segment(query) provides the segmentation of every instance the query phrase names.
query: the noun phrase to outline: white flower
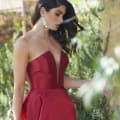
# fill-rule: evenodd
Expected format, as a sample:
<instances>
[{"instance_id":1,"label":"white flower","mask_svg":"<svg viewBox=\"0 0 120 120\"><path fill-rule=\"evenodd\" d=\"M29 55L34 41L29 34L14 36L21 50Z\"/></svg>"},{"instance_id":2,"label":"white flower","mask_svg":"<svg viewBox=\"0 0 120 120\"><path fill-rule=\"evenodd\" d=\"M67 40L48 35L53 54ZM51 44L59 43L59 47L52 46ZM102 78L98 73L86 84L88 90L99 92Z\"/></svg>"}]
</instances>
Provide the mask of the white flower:
<instances>
[{"instance_id":1,"label":"white flower","mask_svg":"<svg viewBox=\"0 0 120 120\"><path fill-rule=\"evenodd\" d=\"M119 61L120 59L120 47L118 45L114 50L114 52L116 56L118 59Z\"/></svg>"},{"instance_id":2,"label":"white flower","mask_svg":"<svg viewBox=\"0 0 120 120\"><path fill-rule=\"evenodd\" d=\"M101 67L105 68L108 67L108 59L105 55L104 57L102 57L100 61Z\"/></svg>"},{"instance_id":3,"label":"white flower","mask_svg":"<svg viewBox=\"0 0 120 120\"><path fill-rule=\"evenodd\" d=\"M111 75L112 74L114 70L118 70L119 68L119 64L111 57L109 58L105 56L106 57L101 58L101 61L100 62L101 66L105 72L106 75Z\"/></svg>"}]
</instances>

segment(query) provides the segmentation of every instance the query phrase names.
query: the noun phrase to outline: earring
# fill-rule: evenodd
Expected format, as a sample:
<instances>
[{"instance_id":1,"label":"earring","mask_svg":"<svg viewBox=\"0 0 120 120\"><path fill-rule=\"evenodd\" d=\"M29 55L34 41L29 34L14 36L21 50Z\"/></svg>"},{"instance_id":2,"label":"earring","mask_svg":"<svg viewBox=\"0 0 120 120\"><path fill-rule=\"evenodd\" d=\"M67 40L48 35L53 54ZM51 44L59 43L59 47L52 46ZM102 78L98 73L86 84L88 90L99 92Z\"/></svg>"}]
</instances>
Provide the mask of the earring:
<instances>
[{"instance_id":1,"label":"earring","mask_svg":"<svg viewBox=\"0 0 120 120\"><path fill-rule=\"evenodd\" d=\"M45 28L48 28L47 22L44 16L42 16L41 19L42 23Z\"/></svg>"}]
</instances>

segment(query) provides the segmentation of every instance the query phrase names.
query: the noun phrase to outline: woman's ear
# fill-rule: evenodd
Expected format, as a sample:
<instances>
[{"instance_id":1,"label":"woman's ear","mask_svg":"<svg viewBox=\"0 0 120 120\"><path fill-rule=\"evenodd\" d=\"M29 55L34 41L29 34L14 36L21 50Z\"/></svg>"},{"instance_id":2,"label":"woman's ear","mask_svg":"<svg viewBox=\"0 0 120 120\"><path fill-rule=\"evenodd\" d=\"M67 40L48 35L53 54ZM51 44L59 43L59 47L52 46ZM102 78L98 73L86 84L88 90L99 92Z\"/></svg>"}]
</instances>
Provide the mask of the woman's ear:
<instances>
[{"instance_id":1,"label":"woman's ear","mask_svg":"<svg viewBox=\"0 0 120 120\"><path fill-rule=\"evenodd\" d=\"M43 16L44 16L45 12L46 14L46 9L43 7L41 7L40 11L40 15Z\"/></svg>"}]
</instances>

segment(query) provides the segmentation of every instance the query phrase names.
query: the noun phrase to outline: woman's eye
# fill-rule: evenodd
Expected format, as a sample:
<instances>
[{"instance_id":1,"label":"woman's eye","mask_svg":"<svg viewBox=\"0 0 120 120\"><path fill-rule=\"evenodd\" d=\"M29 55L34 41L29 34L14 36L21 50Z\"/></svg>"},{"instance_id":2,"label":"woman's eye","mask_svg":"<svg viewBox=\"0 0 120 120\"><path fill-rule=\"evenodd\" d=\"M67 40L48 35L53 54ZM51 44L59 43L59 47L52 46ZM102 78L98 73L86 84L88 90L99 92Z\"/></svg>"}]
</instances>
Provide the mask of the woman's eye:
<instances>
[{"instance_id":1,"label":"woman's eye","mask_svg":"<svg viewBox=\"0 0 120 120\"><path fill-rule=\"evenodd\" d=\"M60 14L59 13L55 13L56 16L60 16Z\"/></svg>"}]
</instances>

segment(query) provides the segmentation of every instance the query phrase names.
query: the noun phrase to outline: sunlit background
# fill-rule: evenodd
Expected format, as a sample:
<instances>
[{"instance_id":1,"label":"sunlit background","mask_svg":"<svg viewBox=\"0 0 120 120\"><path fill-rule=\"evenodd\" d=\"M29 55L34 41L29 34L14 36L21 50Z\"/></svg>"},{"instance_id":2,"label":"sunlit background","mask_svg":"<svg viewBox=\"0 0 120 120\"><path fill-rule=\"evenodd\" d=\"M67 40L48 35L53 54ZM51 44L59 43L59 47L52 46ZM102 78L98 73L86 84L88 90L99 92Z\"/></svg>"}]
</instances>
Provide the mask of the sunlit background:
<instances>
[{"instance_id":1,"label":"sunlit background","mask_svg":"<svg viewBox=\"0 0 120 120\"><path fill-rule=\"evenodd\" d=\"M77 34L75 38L70 41L73 45L71 48L74 49L74 45L78 46L77 47L76 54L69 55L69 60L70 62L65 74L69 76L72 76L80 79L84 79L91 80L91 84L89 86L86 84L77 89L78 90L70 89L67 90L69 94L73 100L75 104L77 115L77 120L120 120L120 21L120 0L69 0L73 5L80 23L84 28L84 30ZM12 114L11 110L13 89L13 78L12 61L13 47L16 39L21 35L32 27L30 19L31 15L33 11L36 0L0 0L0 120L12 120ZM27 83L26 87L25 91L27 91Z\"/></svg>"}]
</instances>

